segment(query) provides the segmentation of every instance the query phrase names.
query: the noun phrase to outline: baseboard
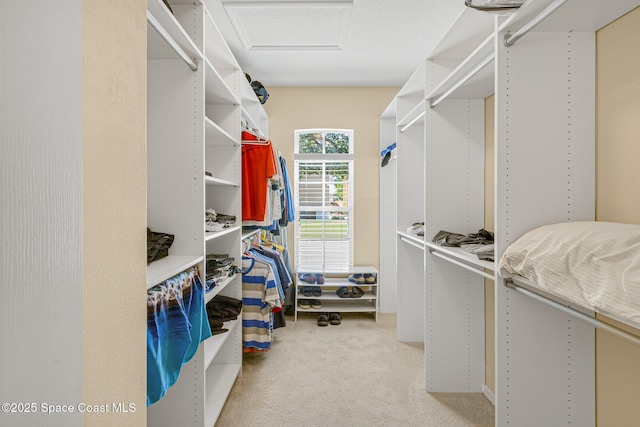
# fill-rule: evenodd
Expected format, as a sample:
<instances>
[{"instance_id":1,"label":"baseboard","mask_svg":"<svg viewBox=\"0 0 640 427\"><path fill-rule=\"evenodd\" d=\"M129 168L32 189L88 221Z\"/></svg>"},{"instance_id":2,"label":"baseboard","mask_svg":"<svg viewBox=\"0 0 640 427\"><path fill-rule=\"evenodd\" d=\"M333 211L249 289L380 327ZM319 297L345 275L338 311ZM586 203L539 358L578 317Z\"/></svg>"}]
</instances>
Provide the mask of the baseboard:
<instances>
[{"instance_id":1,"label":"baseboard","mask_svg":"<svg viewBox=\"0 0 640 427\"><path fill-rule=\"evenodd\" d=\"M494 405L495 408L495 396L493 392L484 384L482 386L482 391L483 395Z\"/></svg>"}]
</instances>

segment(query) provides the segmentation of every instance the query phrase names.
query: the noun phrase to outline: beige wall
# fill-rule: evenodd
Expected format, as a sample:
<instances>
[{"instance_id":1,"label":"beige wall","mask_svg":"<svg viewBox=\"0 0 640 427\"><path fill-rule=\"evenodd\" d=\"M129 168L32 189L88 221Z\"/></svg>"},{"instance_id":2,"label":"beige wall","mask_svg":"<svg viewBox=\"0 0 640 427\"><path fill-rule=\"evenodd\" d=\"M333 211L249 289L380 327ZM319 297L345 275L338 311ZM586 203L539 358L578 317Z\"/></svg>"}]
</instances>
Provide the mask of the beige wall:
<instances>
[{"instance_id":1,"label":"beige wall","mask_svg":"<svg viewBox=\"0 0 640 427\"><path fill-rule=\"evenodd\" d=\"M136 411L132 413L84 414L83 426L146 426L146 314L144 308L146 273L146 10L146 1L118 0L109 2L84 0L83 5L83 216L83 284L82 290L83 348L83 402L88 404L135 403Z\"/></svg>"},{"instance_id":2,"label":"beige wall","mask_svg":"<svg viewBox=\"0 0 640 427\"><path fill-rule=\"evenodd\" d=\"M354 264L379 266L379 173L380 165L379 132L379 117L397 92L398 88L268 88L270 98L264 106L269 116L269 135L274 145L285 157L292 181L296 180L293 173L294 130L308 128L325 128L354 129L355 149L355 173ZM293 225L289 225L289 247L293 249Z\"/></svg>"},{"instance_id":3,"label":"beige wall","mask_svg":"<svg viewBox=\"0 0 640 427\"><path fill-rule=\"evenodd\" d=\"M640 157L640 60L637 42L640 38L640 7L597 32L597 48L596 159L596 218L600 221L607 221L640 224L640 200L638 189L640 181L640 169L637 164ZM596 335L597 403L597 422L599 427L624 427L638 426L640 422L640 349L599 330Z\"/></svg>"}]
</instances>

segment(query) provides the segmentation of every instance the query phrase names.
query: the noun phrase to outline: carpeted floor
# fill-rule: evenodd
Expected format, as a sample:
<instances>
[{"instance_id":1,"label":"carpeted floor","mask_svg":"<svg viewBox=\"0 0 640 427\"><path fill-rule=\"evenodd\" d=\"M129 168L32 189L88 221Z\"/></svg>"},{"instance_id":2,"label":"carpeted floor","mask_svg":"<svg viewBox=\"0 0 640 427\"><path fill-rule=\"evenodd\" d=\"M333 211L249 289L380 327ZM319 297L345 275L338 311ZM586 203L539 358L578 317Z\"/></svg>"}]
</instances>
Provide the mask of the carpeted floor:
<instances>
[{"instance_id":1,"label":"carpeted floor","mask_svg":"<svg viewBox=\"0 0 640 427\"><path fill-rule=\"evenodd\" d=\"M265 355L248 354L244 355L243 374L237 380L217 422L216 427L252 427L256 426L307 427L379 427L409 426L442 427L494 426L494 408L482 394L425 393L424 388L424 364L422 344L397 342L395 314L380 314L377 323L367 314L344 314L341 325L317 326L316 317L309 313L302 313L297 322L287 316L287 327L274 330L272 349Z\"/></svg>"}]
</instances>

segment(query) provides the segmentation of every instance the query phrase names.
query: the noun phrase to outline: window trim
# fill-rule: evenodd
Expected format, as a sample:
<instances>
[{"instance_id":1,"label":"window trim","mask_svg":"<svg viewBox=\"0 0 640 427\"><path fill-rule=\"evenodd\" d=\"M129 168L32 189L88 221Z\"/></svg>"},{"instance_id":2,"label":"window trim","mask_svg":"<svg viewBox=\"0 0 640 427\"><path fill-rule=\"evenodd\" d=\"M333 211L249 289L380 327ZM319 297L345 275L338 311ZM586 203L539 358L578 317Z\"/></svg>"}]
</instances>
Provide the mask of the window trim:
<instances>
[{"instance_id":1,"label":"window trim","mask_svg":"<svg viewBox=\"0 0 640 427\"><path fill-rule=\"evenodd\" d=\"M311 129L298 129L294 131L294 146L295 178L296 182L295 186L294 201L298 212L300 212L300 202L299 185L300 163L313 162L348 162L349 174L349 192L348 197L349 201L348 210L348 220L349 228L348 238L349 252L346 260L348 263L344 265L334 264L335 265L327 264L327 260L331 260L331 257L327 258L326 246L323 247L322 259L310 266L307 264L298 264L300 258L302 258L299 253L300 229L300 221L302 221L302 215L298 215L295 222L294 237L295 246L294 257L295 268L319 268L323 271L348 268L352 267L354 263L355 242L354 217L355 208L354 204L355 166L354 146L355 146L354 129L313 128ZM308 133L346 133L349 137L349 153L300 153L300 135ZM323 200L323 212L331 207L324 205L328 200ZM323 238L322 242L327 242Z\"/></svg>"}]
</instances>

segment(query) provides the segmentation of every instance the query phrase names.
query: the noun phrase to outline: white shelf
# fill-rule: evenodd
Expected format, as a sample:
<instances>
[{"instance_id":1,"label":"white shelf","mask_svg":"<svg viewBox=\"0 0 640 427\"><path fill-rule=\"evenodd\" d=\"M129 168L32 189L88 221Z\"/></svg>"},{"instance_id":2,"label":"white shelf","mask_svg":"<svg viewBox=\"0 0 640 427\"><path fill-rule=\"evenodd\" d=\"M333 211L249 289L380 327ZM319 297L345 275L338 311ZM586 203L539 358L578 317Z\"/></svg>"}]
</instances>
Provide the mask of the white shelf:
<instances>
[{"instance_id":1,"label":"white shelf","mask_svg":"<svg viewBox=\"0 0 640 427\"><path fill-rule=\"evenodd\" d=\"M219 69L240 70L240 66L234 56L219 30L207 8L204 9L205 44L204 53L206 57L215 68Z\"/></svg>"},{"instance_id":2,"label":"white shelf","mask_svg":"<svg viewBox=\"0 0 640 427\"><path fill-rule=\"evenodd\" d=\"M249 112L246 108L244 104L241 109L242 113L242 117L248 121L249 127L258 131L258 135L257 136L267 139L267 137L261 128L261 125L256 120Z\"/></svg>"},{"instance_id":3,"label":"white shelf","mask_svg":"<svg viewBox=\"0 0 640 427\"><path fill-rule=\"evenodd\" d=\"M426 100L422 100L416 105L402 118L398 121L397 126L403 131L408 127L417 124L417 125L424 124L424 119L421 123L419 119L425 116L426 110Z\"/></svg>"},{"instance_id":4,"label":"white shelf","mask_svg":"<svg viewBox=\"0 0 640 427\"><path fill-rule=\"evenodd\" d=\"M376 268L372 266L355 266L347 267L343 269L337 269L321 271L317 269L303 266L299 266L296 270L297 274L299 275L307 273L339 274L377 274L378 272ZM335 278L325 278L326 282L327 281L335 280ZM300 281L299 284L306 283L301 281ZM313 286L313 283L308 285Z\"/></svg>"},{"instance_id":5,"label":"white shelf","mask_svg":"<svg viewBox=\"0 0 640 427\"><path fill-rule=\"evenodd\" d=\"M220 75L219 71L214 68L208 59L205 59L205 105L225 105L232 104L236 105L240 103L238 99L228 85L224 78Z\"/></svg>"},{"instance_id":6,"label":"white shelf","mask_svg":"<svg viewBox=\"0 0 640 427\"><path fill-rule=\"evenodd\" d=\"M238 319L225 322L222 327L229 330L226 332L214 335L204 341L203 345L204 347L205 370L209 367L222 347L230 336L232 336L235 328L241 327L241 318L239 317Z\"/></svg>"},{"instance_id":7,"label":"white shelf","mask_svg":"<svg viewBox=\"0 0 640 427\"><path fill-rule=\"evenodd\" d=\"M248 238L252 236L260 233L261 229L243 229L242 234L242 238L243 240Z\"/></svg>"},{"instance_id":8,"label":"white shelf","mask_svg":"<svg viewBox=\"0 0 640 427\"><path fill-rule=\"evenodd\" d=\"M426 64L423 62L403 86L398 93L396 97L416 97L423 98L425 94L425 85L426 73L425 68Z\"/></svg>"},{"instance_id":9,"label":"white shelf","mask_svg":"<svg viewBox=\"0 0 640 427\"><path fill-rule=\"evenodd\" d=\"M214 425L215 421L218 417L241 369L241 364L216 364L213 370L214 364L210 365L206 372L205 383L206 394L205 395L205 425L210 426Z\"/></svg>"},{"instance_id":10,"label":"white shelf","mask_svg":"<svg viewBox=\"0 0 640 427\"><path fill-rule=\"evenodd\" d=\"M423 237L414 235L405 232L397 231L397 235L402 242L411 246L415 247L416 249L420 249L424 250L425 241Z\"/></svg>"},{"instance_id":11,"label":"white shelf","mask_svg":"<svg viewBox=\"0 0 640 427\"><path fill-rule=\"evenodd\" d=\"M495 72L494 68L495 46L495 36L492 34L466 58L434 89L427 96L427 100L430 104L439 98L460 99L483 99L494 93L494 84Z\"/></svg>"},{"instance_id":12,"label":"white shelf","mask_svg":"<svg viewBox=\"0 0 640 427\"><path fill-rule=\"evenodd\" d=\"M325 277L325 284L309 284L305 282L298 278L297 281L297 285L302 286L311 286L330 287L353 286L358 286L362 287L367 286L377 286L378 283L362 283L360 284L351 282L345 277ZM371 271L371 269L363 272L354 274L378 274ZM298 274L302 274L300 270L298 270Z\"/></svg>"},{"instance_id":13,"label":"white shelf","mask_svg":"<svg viewBox=\"0 0 640 427\"><path fill-rule=\"evenodd\" d=\"M569 1L531 30L533 32L594 32L610 23L638 6L638 0L610 0L606 1L598 0L581 0L579 1ZM529 0L520 8L516 14L501 27L500 31L512 30L513 33L550 4L554 0Z\"/></svg>"},{"instance_id":14,"label":"white shelf","mask_svg":"<svg viewBox=\"0 0 640 427\"><path fill-rule=\"evenodd\" d=\"M215 287L205 294L205 304L210 301L224 289L235 279L240 275L234 275L225 278L221 280Z\"/></svg>"},{"instance_id":15,"label":"white shelf","mask_svg":"<svg viewBox=\"0 0 640 427\"><path fill-rule=\"evenodd\" d=\"M152 287L201 262L205 258L202 256L192 256L170 255L166 257L148 264L147 269L147 290Z\"/></svg>"},{"instance_id":16,"label":"white shelf","mask_svg":"<svg viewBox=\"0 0 640 427\"><path fill-rule=\"evenodd\" d=\"M210 146L215 146L230 145L228 146L238 145L238 141L234 138L217 124L209 118L205 116L205 145Z\"/></svg>"},{"instance_id":17,"label":"white shelf","mask_svg":"<svg viewBox=\"0 0 640 427\"><path fill-rule=\"evenodd\" d=\"M168 10L161 0L149 0L147 3L147 10L158 22L176 43L190 58L195 59L197 63L202 59L203 55L173 15ZM147 45L147 59L181 59L176 53L151 25L147 23L147 34L148 38Z\"/></svg>"},{"instance_id":18,"label":"white shelf","mask_svg":"<svg viewBox=\"0 0 640 427\"><path fill-rule=\"evenodd\" d=\"M336 290L323 290L322 295L320 296L312 296L310 297L304 296L299 288L297 295L297 300L310 300L331 301L338 301L346 303L352 302L356 303L360 301L371 301L377 299L376 292L369 290L365 290L364 296L357 298L343 298L336 294ZM373 285L357 285L350 283L350 285L343 285L350 288L353 286L357 286L361 288ZM321 285L314 285L317 286L323 286ZM313 284L308 286L314 286Z\"/></svg>"},{"instance_id":19,"label":"white shelf","mask_svg":"<svg viewBox=\"0 0 640 427\"><path fill-rule=\"evenodd\" d=\"M208 186L223 186L238 187L241 186L237 183L230 181L210 176L205 175L205 184Z\"/></svg>"},{"instance_id":20,"label":"white shelf","mask_svg":"<svg viewBox=\"0 0 640 427\"><path fill-rule=\"evenodd\" d=\"M342 299L346 301L328 300L322 300L322 308L312 308L304 309L297 306L297 312L311 312L315 313L322 312L355 312L376 313L377 309L375 299L367 299L363 300L359 299Z\"/></svg>"},{"instance_id":21,"label":"white shelf","mask_svg":"<svg viewBox=\"0 0 640 427\"><path fill-rule=\"evenodd\" d=\"M241 229L241 226L232 226L234 227L230 227L218 232L206 232L205 235L205 241L209 241L213 239L219 238L226 235L234 233Z\"/></svg>"}]
</instances>

